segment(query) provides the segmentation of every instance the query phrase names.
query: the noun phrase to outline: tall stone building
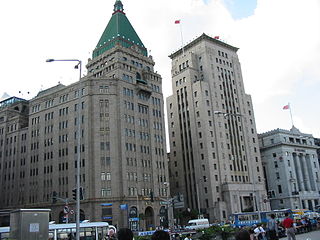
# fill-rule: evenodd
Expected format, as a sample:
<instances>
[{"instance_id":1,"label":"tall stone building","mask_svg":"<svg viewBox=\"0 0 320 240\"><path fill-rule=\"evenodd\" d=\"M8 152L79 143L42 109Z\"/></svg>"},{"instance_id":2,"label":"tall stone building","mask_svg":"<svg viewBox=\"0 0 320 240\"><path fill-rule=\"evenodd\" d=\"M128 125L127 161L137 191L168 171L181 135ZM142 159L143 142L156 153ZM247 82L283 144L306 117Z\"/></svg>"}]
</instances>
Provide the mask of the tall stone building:
<instances>
[{"instance_id":1,"label":"tall stone building","mask_svg":"<svg viewBox=\"0 0 320 240\"><path fill-rule=\"evenodd\" d=\"M269 209L269 205L263 201L266 197L266 193L252 104L251 97L245 93L239 60L237 54L237 48L204 34L169 56L172 60L172 83L173 95L167 98L168 126L170 141L170 173L171 191L175 194L179 192L183 194L185 201L185 208L193 209L199 211L211 221L218 220L227 220L230 214L238 212Z\"/></svg>"},{"instance_id":2,"label":"tall stone building","mask_svg":"<svg viewBox=\"0 0 320 240\"><path fill-rule=\"evenodd\" d=\"M52 219L61 221L64 216L63 211L64 202L59 201L52 205L52 193L56 191L59 198L68 199L72 210L76 208L72 196L72 191L76 185L76 169L78 154L81 153L81 185L84 189L84 198L81 202L81 218L93 221L106 221L119 226L126 226L128 222L132 229L139 227L144 229L161 224L158 215L164 212L164 206L160 205L161 198L166 198L168 191L167 187L168 173L166 154L164 116L164 107L161 76L154 71L155 63L127 18L121 1L117 0L114 6L114 12L87 64L88 74L79 81L66 87L61 84L41 92L29 102L30 111L28 115L29 123L18 136L17 142L26 131L27 150L23 162L20 156L7 156L2 153L1 170L7 172L12 161L20 168L21 160L27 167L24 175L15 174L15 188L22 190L22 196L18 198L18 189L13 191L17 194L6 194L14 182L8 175L1 175L1 189L5 194L1 194L1 208L33 207L52 208ZM6 130L4 135L0 135L2 141L12 141ZM73 220L75 216L68 214L69 220ZM78 144L79 137L82 144L79 149ZM78 129L79 120L81 128L80 133ZM20 152L20 145L15 149Z\"/></svg>"},{"instance_id":3,"label":"tall stone building","mask_svg":"<svg viewBox=\"0 0 320 240\"><path fill-rule=\"evenodd\" d=\"M315 140L311 134L301 133L298 129L293 126L290 131L281 129L276 129L259 135L259 142L262 160L266 175L268 192L272 209L281 209L285 208L298 209L306 209L315 210L317 205L319 205L320 177L320 170L317 155L317 151L319 147L315 145Z\"/></svg>"},{"instance_id":4,"label":"tall stone building","mask_svg":"<svg viewBox=\"0 0 320 240\"><path fill-rule=\"evenodd\" d=\"M28 141L29 137L28 132L28 125L29 103L23 99L14 97L10 97L0 102L0 193L0 207L3 208L16 205L19 205L25 202L27 198L26 194L28 185L25 180L28 178L29 170L29 163L28 154L29 146ZM9 219L7 214L1 214L3 212L8 214L9 209L1 211L0 209L0 225L9 225Z\"/></svg>"}]
</instances>

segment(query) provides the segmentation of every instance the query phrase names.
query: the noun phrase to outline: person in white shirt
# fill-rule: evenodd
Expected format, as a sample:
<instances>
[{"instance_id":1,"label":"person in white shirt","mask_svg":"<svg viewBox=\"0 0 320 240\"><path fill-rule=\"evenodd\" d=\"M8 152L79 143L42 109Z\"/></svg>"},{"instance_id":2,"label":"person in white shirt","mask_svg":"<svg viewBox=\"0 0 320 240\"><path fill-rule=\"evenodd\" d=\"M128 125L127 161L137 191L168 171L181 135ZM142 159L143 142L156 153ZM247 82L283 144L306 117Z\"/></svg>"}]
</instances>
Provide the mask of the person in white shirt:
<instances>
[{"instance_id":1,"label":"person in white shirt","mask_svg":"<svg viewBox=\"0 0 320 240\"><path fill-rule=\"evenodd\" d=\"M258 224L256 228L254 230L255 235L257 240L266 240L265 233L266 233L262 226L260 225L262 224Z\"/></svg>"}]
</instances>

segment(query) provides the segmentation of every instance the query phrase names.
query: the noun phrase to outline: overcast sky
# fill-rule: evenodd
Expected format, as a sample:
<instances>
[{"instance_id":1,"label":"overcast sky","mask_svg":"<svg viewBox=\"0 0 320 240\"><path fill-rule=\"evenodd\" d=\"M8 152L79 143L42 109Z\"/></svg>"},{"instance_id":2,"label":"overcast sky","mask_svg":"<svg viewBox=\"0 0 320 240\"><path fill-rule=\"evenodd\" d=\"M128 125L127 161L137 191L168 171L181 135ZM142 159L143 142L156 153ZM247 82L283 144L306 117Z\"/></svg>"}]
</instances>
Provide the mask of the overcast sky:
<instances>
[{"instance_id":1,"label":"overcast sky","mask_svg":"<svg viewBox=\"0 0 320 240\"><path fill-rule=\"evenodd\" d=\"M185 44L204 33L213 36L218 36L227 43L239 48L238 52L241 64L246 93L252 94L258 133L278 128L291 129L291 123L289 110L281 110L290 101L292 108L294 125L302 131L320 138L320 111L318 105L320 101L320 0L148 0L122 0L126 14L144 44L150 51L156 63L155 69L162 75L164 96L168 96L172 93L170 72L171 64L168 55L181 47L181 40L179 26L174 24L174 20L181 19L183 37ZM86 64L107 24L113 11L114 0L57 0L53 1L43 0L11 0L9 1L0 1L0 55L1 78L0 97L4 91L9 94L29 99L35 96L40 89L46 89L60 82L67 85L78 80L78 71L73 68L73 63L45 63L46 58L79 58Z\"/></svg>"}]
</instances>

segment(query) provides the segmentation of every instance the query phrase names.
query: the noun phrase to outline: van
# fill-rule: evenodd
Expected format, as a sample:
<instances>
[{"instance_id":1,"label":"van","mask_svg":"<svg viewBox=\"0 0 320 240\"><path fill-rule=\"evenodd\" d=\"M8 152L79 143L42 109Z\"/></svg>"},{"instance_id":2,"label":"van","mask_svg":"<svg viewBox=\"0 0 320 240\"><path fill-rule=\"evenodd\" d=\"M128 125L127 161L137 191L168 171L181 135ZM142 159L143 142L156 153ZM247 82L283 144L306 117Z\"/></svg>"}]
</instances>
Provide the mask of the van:
<instances>
[{"instance_id":1,"label":"van","mask_svg":"<svg viewBox=\"0 0 320 240\"><path fill-rule=\"evenodd\" d=\"M187 224L186 229L194 229L192 230L201 229L208 228L210 227L209 222L209 220L207 219L193 219L188 221L188 226Z\"/></svg>"}]
</instances>

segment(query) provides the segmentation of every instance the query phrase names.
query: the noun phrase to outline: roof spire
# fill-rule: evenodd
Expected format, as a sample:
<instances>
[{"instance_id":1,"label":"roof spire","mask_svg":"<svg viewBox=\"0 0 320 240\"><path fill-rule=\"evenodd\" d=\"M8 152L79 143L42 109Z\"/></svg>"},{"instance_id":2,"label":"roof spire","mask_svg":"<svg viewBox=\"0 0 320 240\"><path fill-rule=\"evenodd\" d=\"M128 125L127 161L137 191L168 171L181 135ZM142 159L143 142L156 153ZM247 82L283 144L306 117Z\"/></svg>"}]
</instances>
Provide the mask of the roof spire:
<instances>
[{"instance_id":1,"label":"roof spire","mask_svg":"<svg viewBox=\"0 0 320 240\"><path fill-rule=\"evenodd\" d=\"M120 12L125 13L123 12L124 8L123 10L123 5L121 1L122 0L116 0L116 1L114 5L114 13L113 14L117 13L115 12Z\"/></svg>"}]
</instances>

